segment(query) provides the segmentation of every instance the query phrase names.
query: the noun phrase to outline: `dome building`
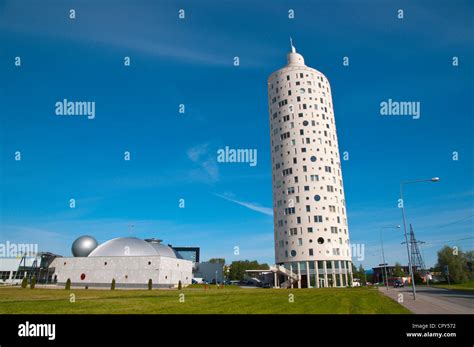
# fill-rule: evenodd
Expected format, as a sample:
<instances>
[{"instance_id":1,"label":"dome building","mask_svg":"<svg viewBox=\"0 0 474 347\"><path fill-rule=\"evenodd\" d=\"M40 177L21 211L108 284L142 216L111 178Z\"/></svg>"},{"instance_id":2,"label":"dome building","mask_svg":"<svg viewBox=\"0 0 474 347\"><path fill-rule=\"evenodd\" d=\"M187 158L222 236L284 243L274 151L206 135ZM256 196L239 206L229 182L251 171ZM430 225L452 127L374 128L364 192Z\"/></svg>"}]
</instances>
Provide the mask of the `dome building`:
<instances>
[{"instance_id":1,"label":"dome building","mask_svg":"<svg viewBox=\"0 0 474 347\"><path fill-rule=\"evenodd\" d=\"M189 260L185 260L169 246L161 243L161 240L153 239L144 240L133 237L124 237L112 239L94 247L90 236L77 238L73 245L73 251L74 257L66 257L56 258L50 266L56 270L54 275L58 285L65 284L69 278L73 286L92 287L109 287L114 279L117 288L147 288L150 279L154 288L169 288L178 286L179 282L184 286L191 284L193 263ZM87 256L83 255L88 252Z\"/></svg>"},{"instance_id":2,"label":"dome building","mask_svg":"<svg viewBox=\"0 0 474 347\"><path fill-rule=\"evenodd\" d=\"M102 257L125 256L161 256L173 258L178 258L177 253L170 247L161 243L161 240L151 239L144 240L133 237L120 237L122 238L117 238L107 241L96 248L89 254L89 257Z\"/></svg>"},{"instance_id":3,"label":"dome building","mask_svg":"<svg viewBox=\"0 0 474 347\"><path fill-rule=\"evenodd\" d=\"M271 74L268 79L268 95L272 165L275 255L277 265L283 266L291 273L297 274L297 287L343 287L350 284L352 270L347 217L339 151L330 85L328 79L320 72L305 65L304 57L297 52L292 43L291 51L287 56L287 65Z\"/></svg>"}]
</instances>

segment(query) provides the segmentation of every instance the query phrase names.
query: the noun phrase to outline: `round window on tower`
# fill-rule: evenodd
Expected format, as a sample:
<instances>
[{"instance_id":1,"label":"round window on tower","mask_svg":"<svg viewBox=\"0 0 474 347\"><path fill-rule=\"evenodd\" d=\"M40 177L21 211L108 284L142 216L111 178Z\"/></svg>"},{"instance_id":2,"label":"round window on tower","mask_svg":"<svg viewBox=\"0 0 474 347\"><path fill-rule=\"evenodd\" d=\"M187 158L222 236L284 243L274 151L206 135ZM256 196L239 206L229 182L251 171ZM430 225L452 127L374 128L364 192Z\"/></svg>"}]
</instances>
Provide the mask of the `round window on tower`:
<instances>
[{"instance_id":1,"label":"round window on tower","mask_svg":"<svg viewBox=\"0 0 474 347\"><path fill-rule=\"evenodd\" d=\"M309 122L305 120L304 122L303 120L303 124L304 126L308 126Z\"/></svg>"},{"instance_id":2,"label":"round window on tower","mask_svg":"<svg viewBox=\"0 0 474 347\"><path fill-rule=\"evenodd\" d=\"M305 89L304 88L300 88L299 91L302 95L303 94L305 93Z\"/></svg>"},{"instance_id":3,"label":"round window on tower","mask_svg":"<svg viewBox=\"0 0 474 347\"><path fill-rule=\"evenodd\" d=\"M315 201L320 201L321 199L320 195L315 195L314 198Z\"/></svg>"},{"instance_id":4,"label":"round window on tower","mask_svg":"<svg viewBox=\"0 0 474 347\"><path fill-rule=\"evenodd\" d=\"M293 249L290 253L292 257L295 257L296 255L296 251L294 250Z\"/></svg>"},{"instance_id":5,"label":"round window on tower","mask_svg":"<svg viewBox=\"0 0 474 347\"><path fill-rule=\"evenodd\" d=\"M319 237L317 241L318 241L319 244L323 244L324 243L324 239L321 237Z\"/></svg>"},{"instance_id":6,"label":"round window on tower","mask_svg":"<svg viewBox=\"0 0 474 347\"><path fill-rule=\"evenodd\" d=\"M310 160L312 161L310 162L315 162L317 160L316 156L311 156Z\"/></svg>"}]
</instances>

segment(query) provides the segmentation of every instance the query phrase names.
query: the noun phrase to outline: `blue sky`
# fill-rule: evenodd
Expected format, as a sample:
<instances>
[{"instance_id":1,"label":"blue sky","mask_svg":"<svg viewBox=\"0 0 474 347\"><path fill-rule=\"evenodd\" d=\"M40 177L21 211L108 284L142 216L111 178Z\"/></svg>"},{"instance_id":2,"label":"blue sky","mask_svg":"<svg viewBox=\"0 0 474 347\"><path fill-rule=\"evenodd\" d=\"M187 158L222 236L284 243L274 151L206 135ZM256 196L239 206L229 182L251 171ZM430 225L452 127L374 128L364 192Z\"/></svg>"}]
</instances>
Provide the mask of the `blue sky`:
<instances>
[{"instance_id":1,"label":"blue sky","mask_svg":"<svg viewBox=\"0 0 474 347\"><path fill-rule=\"evenodd\" d=\"M401 224L401 214L397 204L400 180L440 177L442 181L407 186L405 197L408 221L413 224L418 238L424 241L423 251L429 266L435 262L436 252L444 243L472 250L473 239L445 242L473 236L474 197L473 152L473 48L472 2L350 1L234 2L182 1L178 4L170 1L0 1L0 52L1 110L0 215L1 239L15 242L39 243L39 248L69 256L71 242L80 235L93 234L100 242L119 236L156 237L177 246L200 246L204 258L256 259L270 263L274 262L270 155L266 82L268 75L285 64L291 35L308 65L322 71L331 82L340 150L349 152L349 160L342 163L351 241L365 245L365 267L380 263L379 227ZM55 116L54 104L62 99L96 101L96 118ZM380 102L390 99L421 102L421 118L416 120L406 116L380 116ZM244 163L218 163L216 151L222 147L258 149L258 164L254 168ZM400 230L384 230L387 262L407 262ZM180 7L186 10L186 20L177 19ZM131 57L131 67L123 67L123 56ZM131 161L123 161L123 151L131 151ZM22 67L13 66L16 55L22 58ZM22 152L22 161L14 161L15 150ZM75 21L68 18L70 8L76 9ZM177 113L181 102L186 105L186 114ZM68 208L71 197L78 201L75 209ZM459 66L452 67L452 56L459 56ZM399 8L404 9L404 20L396 19ZM348 68L342 65L344 55L351 59ZM293 20L287 19L290 7L296 12ZM240 67L233 66L233 57L240 57ZM178 199L185 199L185 209L179 209ZM459 161L452 161L452 152L459 152ZM234 255L236 245L241 251Z\"/></svg>"}]
</instances>

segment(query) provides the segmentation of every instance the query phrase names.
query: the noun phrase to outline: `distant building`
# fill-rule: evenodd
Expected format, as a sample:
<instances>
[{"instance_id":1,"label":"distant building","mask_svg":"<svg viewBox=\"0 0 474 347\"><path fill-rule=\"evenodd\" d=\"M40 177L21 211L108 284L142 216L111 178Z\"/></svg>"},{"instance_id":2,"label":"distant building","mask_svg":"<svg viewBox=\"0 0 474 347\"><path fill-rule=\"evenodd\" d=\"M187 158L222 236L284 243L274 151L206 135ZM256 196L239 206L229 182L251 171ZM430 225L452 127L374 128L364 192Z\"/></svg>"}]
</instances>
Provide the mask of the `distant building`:
<instances>
[{"instance_id":1,"label":"distant building","mask_svg":"<svg viewBox=\"0 0 474 347\"><path fill-rule=\"evenodd\" d=\"M224 280L224 271L223 273L224 268L223 264L219 264L207 262L200 263L195 263L193 269L193 278L201 278L205 281L211 283L217 282L221 284Z\"/></svg>"},{"instance_id":2,"label":"distant building","mask_svg":"<svg viewBox=\"0 0 474 347\"><path fill-rule=\"evenodd\" d=\"M200 247L174 247L170 245L175 252L183 259L188 260L193 262L193 278L200 279L203 281L210 283L214 283L216 282L221 283L225 280L224 275L224 264L219 264L207 262L200 262Z\"/></svg>"},{"instance_id":3,"label":"distant building","mask_svg":"<svg viewBox=\"0 0 474 347\"><path fill-rule=\"evenodd\" d=\"M387 275L390 285L394 280L402 278L404 281L411 282L409 266L402 266L400 267L403 274L402 276L396 277L394 274L396 267L397 266L393 266L387 265L386 267ZM385 271L383 266L378 266L380 267L376 267L372 268L373 272L373 279L374 283L376 283L383 282L385 278ZM413 265L414 271L416 271L417 267Z\"/></svg>"},{"instance_id":4,"label":"distant building","mask_svg":"<svg viewBox=\"0 0 474 347\"><path fill-rule=\"evenodd\" d=\"M170 247L183 259L188 260L193 262L193 278L200 279L203 281L210 283L216 283L214 282L222 283L224 280L224 265L207 262L200 262L200 247Z\"/></svg>"},{"instance_id":5,"label":"distant building","mask_svg":"<svg viewBox=\"0 0 474 347\"><path fill-rule=\"evenodd\" d=\"M178 253L180 255L182 259L189 260L197 264L200 260L200 248L198 247L172 247L174 251Z\"/></svg>"}]
</instances>

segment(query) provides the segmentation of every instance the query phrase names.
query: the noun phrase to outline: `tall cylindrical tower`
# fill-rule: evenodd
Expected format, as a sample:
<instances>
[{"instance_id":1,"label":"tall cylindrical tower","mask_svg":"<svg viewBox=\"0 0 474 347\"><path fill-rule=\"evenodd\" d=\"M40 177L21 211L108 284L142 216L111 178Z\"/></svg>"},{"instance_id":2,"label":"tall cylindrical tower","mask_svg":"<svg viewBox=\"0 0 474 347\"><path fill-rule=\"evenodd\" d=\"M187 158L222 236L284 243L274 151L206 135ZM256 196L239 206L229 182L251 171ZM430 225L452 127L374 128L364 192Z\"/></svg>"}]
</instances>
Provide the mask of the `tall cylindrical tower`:
<instances>
[{"instance_id":1,"label":"tall cylindrical tower","mask_svg":"<svg viewBox=\"0 0 474 347\"><path fill-rule=\"evenodd\" d=\"M276 263L299 275L297 283L286 283L300 287L340 287L350 285L352 273L347 217L338 145L330 85L327 79L321 72L306 66L302 55L298 54L293 45L287 56L288 64L270 75L268 81L268 95L271 139L275 253Z\"/></svg>"}]
</instances>

